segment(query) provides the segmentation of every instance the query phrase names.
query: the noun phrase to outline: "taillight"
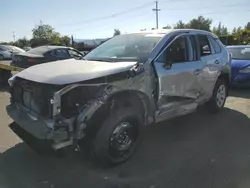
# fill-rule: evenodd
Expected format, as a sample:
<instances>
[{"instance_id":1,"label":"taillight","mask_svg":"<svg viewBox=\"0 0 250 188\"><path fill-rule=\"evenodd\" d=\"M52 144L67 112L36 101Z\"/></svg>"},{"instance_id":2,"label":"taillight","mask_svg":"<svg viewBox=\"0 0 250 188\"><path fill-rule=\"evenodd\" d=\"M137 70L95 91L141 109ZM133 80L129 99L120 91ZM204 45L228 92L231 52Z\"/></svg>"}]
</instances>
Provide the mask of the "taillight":
<instances>
[{"instance_id":1,"label":"taillight","mask_svg":"<svg viewBox=\"0 0 250 188\"><path fill-rule=\"evenodd\" d=\"M28 62L34 63L35 61L36 63L36 59L32 58L28 58Z\"/></svg>"}]
</instances>

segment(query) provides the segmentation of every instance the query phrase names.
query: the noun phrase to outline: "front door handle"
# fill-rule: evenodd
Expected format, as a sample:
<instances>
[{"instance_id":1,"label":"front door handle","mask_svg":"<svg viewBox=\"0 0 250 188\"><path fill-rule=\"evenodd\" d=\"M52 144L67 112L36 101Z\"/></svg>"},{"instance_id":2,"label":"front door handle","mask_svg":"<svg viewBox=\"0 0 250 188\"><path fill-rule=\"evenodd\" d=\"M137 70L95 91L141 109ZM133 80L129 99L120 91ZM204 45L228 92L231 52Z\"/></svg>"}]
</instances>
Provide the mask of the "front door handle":
<instances>
[{"instance_id":1,"label":"front door handle","mask_svg":"<svg viewBox=\"0 0 250 188\"><path fill-rule=\"evenodd\" d=\"M202 73L204 71L201 69L196 69L193 73L194 75L198 75Z\"/></svg>"},{"instance_id":2,"label":"front door handle","mask_svg":"<svg viewBox=\"0 0 250 188\"><path fill-rule=\"evenodd\" d=\"M220 60L218 59L217 58L214 62L214 64L220 64Z\"/></svg>"}]
</instances>

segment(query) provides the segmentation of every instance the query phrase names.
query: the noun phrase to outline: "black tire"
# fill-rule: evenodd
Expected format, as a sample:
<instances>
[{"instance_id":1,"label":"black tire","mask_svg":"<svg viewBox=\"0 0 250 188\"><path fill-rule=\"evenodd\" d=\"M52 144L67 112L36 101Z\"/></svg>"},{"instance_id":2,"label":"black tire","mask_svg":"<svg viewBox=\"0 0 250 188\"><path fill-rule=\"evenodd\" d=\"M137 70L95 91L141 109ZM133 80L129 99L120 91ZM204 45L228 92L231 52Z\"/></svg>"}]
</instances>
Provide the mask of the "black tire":
<instances>
[{"instance_id":1,"label":"black tire","mask_svg":"<svg viewBox=\"0 0 250 188\"><path fill-rule=\"evenodd\" d=\"M216 113L220 111L220 109L222 109L224 107L228 93L228 86L224 80L222 79L218 79L215 85L212 97L211 98L207 104L208 110L212 113ZM217 96L218 90L222 87L224 87L225 91L225 96L224 101L219 104L218 104L217 100Z\"/></svg>"},{"instance_id":2,"label":"black tire","mask_svg":"<svg viewBox=\"0 0 250 188\"><path fill-rule=\"evenodd\" d=\"M4 60L4 56L0 54L0 60Z\"/></svg>"},{"instance_id":3,"label":"black tire","mask_svg":"<svg viewBox=\"0 0 250 188\"><path fill-rule=\"evenodd\" d=\"M136 150L138 146L141 142L143 135L143 130L144 128L142 116L136 111L132 108L125 107L117 110L105 119L97 133L92 145L92 154L94 155L94 159L100 164L105 167L116 165L124 162L130 158ZM118 136L118 134L114 134L114 131L120 127L122 122L128 122L130 129L126 127L125 129L130 131L130 136L125 136L130 138L134 136L133 140L129 146L125 151L125 153L121 154L117 151L121 151L111 144L116 143L115 145L119 145L116 137L112 142L114 135ZM121 134L119 134L118 140L119 139ZM125 139L126 141L130 139ZM124 139L124 135L123 138Z\"/></svg>"}]
</instances>

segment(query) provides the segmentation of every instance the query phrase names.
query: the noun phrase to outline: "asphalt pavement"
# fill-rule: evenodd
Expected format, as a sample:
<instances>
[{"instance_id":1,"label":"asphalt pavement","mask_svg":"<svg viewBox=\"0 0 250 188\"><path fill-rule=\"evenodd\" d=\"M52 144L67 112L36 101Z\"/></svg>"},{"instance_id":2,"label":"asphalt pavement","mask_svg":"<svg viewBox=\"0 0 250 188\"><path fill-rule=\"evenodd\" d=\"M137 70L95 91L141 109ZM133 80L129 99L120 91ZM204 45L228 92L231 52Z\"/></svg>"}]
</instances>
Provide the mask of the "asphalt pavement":
<instances>
[{"instance_id":1,"label":"asphalt pavement","mask_svg":"<svg viewBox=\"0 0 250 188\"><path fill-rule=\"evenodd\" d=\"M230 92L230 96L226 102L226 106L220 113L213 115L208 113L204 110L176 119L149 126L147 129L144 141L136 154L127 162L119 166L109 169L102 169L94 164L89 156L83 153L79 153L67 152L64 156L58 157L43 157L39 156L34 152L13 133L7 126L11 121L6 114L4 109L9 100L9 96L3 89L0 93L0 117L1 121L0 128L0 188L67 188L71 187L98 188L203 188L250 188L250 182L250 102L250 90L237 90Z\"/></svg>"}]
</instances>

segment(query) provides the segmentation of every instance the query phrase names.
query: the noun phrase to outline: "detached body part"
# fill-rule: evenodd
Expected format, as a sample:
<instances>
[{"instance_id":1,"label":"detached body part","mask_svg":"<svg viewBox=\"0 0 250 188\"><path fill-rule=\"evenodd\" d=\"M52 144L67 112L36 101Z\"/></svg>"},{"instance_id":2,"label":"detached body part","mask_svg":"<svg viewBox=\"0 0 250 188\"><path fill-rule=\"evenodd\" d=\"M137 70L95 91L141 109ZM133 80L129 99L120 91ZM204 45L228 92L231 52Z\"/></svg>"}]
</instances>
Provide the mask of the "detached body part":
<instances>
[{"instance_id":1,"label":"detached body part","mask_svg":"<svg viewBox=\"0 0 250 188\"><path fill-rule=\"evenodd\" d=\"M227 87L229 83L230 71L230 55L216 36L208 32L197 30L152 30L118 36L107 41L86 55L83 60L66 60L37 65L24 70L14 76L9 80L11 97L11 103L7 108L8 115L14 120L16 126L32 135L39 140L45 140L56 150L71 145L83 147L82 141L88 143L95 158L103 165L113 165L126 161L134 152L140 142L145 125L190 113L196 110L199 105L206 104L211 111L215 112L223 107L227 96Z\"/></svg>"}]
</instances>

